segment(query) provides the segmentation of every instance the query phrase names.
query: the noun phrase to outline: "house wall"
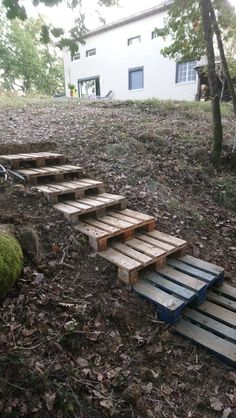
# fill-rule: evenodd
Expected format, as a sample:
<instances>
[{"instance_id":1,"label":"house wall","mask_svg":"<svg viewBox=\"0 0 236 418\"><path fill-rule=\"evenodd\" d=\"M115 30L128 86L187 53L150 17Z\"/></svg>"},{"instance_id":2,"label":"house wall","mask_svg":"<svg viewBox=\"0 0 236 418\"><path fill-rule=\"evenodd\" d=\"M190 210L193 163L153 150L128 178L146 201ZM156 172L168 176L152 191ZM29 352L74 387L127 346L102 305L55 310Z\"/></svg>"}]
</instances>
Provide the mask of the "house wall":
<instances>
[{"instance_id":1,"label":"house wall","mask_svg":"<svg viewBox=\"0 0 236 418\"><path fill-rule=\"evenodd\" d=\"M165 44L161 37L151 39L151 34L155 27L162 27L163 18L167 12L161 12L145 18L86 38L86 46L80 46L80 60L71 61L71 57L69 52L64 50L64 60L66 93L69 97L68 83L79 85L77 80L96 76L100 76L100 82L101 96L105 96L112 89L114 93L113 98L121 100L126 99L145 99L155 97L161 99L184 100L194 100L197 92L197 81L185 83L176 83L176 62L162 56L160 51ZM128 90L128 70L136 67L144 67L144 88L137 90ZM141 43L128 46L127 39L141 35ZM96 48L96 56L86 57L86 50Z\"/></svg>"}]
</instances>

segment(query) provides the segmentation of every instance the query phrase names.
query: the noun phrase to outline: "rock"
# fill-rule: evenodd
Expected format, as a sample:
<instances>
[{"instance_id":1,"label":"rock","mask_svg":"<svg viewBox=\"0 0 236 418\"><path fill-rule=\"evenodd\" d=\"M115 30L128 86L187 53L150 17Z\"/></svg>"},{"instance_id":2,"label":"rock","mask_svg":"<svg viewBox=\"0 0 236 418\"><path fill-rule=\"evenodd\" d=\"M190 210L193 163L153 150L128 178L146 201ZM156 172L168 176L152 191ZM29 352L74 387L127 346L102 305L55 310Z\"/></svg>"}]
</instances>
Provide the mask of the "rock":
<instances>
[{"instance_id":1,"label":"rock","mask_svg":"<svg viewBox=\"0 0 236 418\"><path fill-rule=\"evenodd\" d=\"M22 248L24 255L25 256L30 258L33 262L38 263L40 262L41 253L40 244L39 238L37 233L34 229L29 226L22 228L19 234L19 238Z\"/></svg>"},{"instance_id":2,"label":"rock","mask_svg":"<svg viewBox=\"0 0 236 418\"><path fill-rule=\"evenodd\" d=\"M140 398L142 393L142 389L141 386L135 383L134 383L130 385L123 391L122 396L127 402L133 403L137 403L138 399Z\"/></svg>"},{"instance_id":3,"label":"rock","mask_svg":"<svg viewBox=\"0 0 236 418\"><path fill-rule=\"evenodd\" d=\"M18 278L23 268L23 255L22 250L19 243L13 234L9 232L10 225L5 228L2 224L0 232L0 296L4 295L14 284Z\"/></svg>"}]
</instances>

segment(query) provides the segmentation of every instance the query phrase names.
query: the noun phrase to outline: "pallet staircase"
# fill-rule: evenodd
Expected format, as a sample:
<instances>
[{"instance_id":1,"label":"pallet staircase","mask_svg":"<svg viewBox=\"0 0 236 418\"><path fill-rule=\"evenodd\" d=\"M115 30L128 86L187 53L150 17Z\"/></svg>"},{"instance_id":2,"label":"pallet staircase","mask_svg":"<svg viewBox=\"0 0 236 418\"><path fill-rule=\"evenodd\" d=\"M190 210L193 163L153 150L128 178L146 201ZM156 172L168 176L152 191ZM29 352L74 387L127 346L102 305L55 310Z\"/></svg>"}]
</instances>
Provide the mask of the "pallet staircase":
<instances>
[{"instance_id":1,"label":"pallet staircase","mask_svg":"<svg viewBox=\"0 0 236 418\"><path fill-rule=\"evenodd\" d=\"M68 164L63 154L48 152L25 154L3 155L0 158L6 160L11 167L25 176L29 183L47 198L54 208L62 212L67 220L71 222L75 230L86 235L97 254L117 266L119 279L129 286L136 293L154 303L158 312L160 319L171 324L176 324L176 332L207 348L235 366L236 362L236 289L224 284L224 269L218 266L185 254L187 245L186 241L167 234L156 229L156 222L153 217L127 208L127 201L125 197L106 193L103 182L84 177L82 166Z\"/></svg>"}]
</instances>

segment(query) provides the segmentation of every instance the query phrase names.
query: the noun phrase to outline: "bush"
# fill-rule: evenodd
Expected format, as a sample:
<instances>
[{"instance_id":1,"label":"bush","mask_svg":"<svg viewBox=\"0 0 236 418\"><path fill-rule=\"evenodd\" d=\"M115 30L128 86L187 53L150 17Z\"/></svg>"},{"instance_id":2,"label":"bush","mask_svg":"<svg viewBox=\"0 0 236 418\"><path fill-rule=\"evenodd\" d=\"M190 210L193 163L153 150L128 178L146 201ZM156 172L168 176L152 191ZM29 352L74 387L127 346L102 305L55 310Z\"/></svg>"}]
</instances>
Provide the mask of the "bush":
<instances>
[{"instance_id":1,"label":"bush","mask_svg":"<svg viewBox=\"0 0 236 418\"><path fill-rule=\"evenodd\" d=\"M23 254L20 246L18 242L13 235L5 233L0 233L0 296L4 295L14 284L19 276L22 270L23 266Z\"/></svg>"}]
</instances>

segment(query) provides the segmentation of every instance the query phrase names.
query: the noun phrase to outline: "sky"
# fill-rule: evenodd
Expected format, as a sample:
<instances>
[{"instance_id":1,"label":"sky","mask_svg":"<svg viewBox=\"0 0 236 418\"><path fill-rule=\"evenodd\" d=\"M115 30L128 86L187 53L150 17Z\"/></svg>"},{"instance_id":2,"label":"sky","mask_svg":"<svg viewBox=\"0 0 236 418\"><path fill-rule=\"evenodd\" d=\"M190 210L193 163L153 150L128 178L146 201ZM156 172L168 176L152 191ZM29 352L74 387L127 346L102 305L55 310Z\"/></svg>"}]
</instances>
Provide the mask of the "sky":
<instances>
[{"instance_id":1,"label":"sky","mask_svg":"<svg viewBox=\"0 0 236 418\"><path fill-rule=\"evenodd\" d=\"M86 16L86 25L88 29L94 29L103 24L99 20L99 15L106 19L106 23L114 22L115 21L155 6L164 2L160 0L119 0L119 7L113 7L109 8L103 7L98 7L97 0L82 0L83 10ZM45 17L48 23L52 23L56 27L62 27L65 29L70 29L73 25L73 21L76 16L75 12L73 12L66 6L66 2L59 5L61 6L55 6L51 8L41 5L38 7L33 7L31 0L25 0L24 5L26 6L28 15L35 17L39 14L44 17ZM230 1L236 8L236 0L230 0Z\"/></svg>"}]
</instances>

